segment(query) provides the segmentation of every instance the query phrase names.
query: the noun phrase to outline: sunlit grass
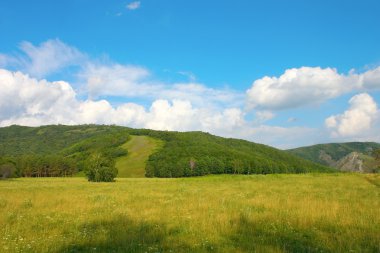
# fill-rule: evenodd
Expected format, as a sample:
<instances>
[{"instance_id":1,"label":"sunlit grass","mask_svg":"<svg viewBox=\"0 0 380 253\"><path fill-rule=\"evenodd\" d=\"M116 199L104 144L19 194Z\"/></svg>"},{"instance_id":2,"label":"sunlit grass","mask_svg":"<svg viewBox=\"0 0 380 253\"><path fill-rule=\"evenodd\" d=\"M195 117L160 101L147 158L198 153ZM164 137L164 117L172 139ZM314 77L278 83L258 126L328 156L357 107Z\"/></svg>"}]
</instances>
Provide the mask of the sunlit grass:
<instances>
[{"instance_id":1,"label":"sunlit grass","mask_svg":"<svg viewBox=\"0 0 380 253\"><path fill-rule=\"evenodd\" d=\"M146 136L134 136L132 135L130 140L125 143L122 147L128 150L128 155L120 157L116 161L116 166L119 172L117 177L132 177L134 178L145 177L145 168L146 162L149 157L154 151L158 149L163 145L163 141Z\"/></svg>"},{"instance_id":2,"label":"sunlit grass","mask_svg":"<svg viewBox=\"0 0 380 253\"><path fill-rule=\"evenodd\" d=\"M0 251L22 252L198 252L380 252L380 179L378 175L340 174L306 174L308 175L226 176L214 176L199 178L167 179L117 179L117 183L90 183L81 178L67 178L17 179L6 181L0 181Z\"/></svg>"}]
</instances>

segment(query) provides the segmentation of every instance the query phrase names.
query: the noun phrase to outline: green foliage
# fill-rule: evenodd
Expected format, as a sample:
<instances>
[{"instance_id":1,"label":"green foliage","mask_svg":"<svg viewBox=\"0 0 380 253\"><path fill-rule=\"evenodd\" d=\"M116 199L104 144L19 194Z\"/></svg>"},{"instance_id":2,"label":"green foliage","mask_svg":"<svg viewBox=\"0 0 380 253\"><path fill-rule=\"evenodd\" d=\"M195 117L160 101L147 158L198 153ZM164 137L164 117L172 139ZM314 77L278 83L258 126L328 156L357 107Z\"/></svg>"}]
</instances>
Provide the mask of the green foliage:
<instances>
[{"instance_id":1,"label":"green foliage","mask_svg":"<svg viewBox=\"0 0 380 253\"><path fill-rule=\"evenodd\" d=\"M321 152L323 152L331 157L335 162L352 152L357 152L368 155L371 155L373 151L380 148L380 144L372 142L349 142L347 143L337 143L321 144L293 149L287 150L291 153L298 156L311 161L325 165L330 165L326 161L321 158Z\"/></svg>"},{"instance_id":2,"label":"green foliage","mask_svg":"<svg viewBox=\"0 0 380 253\"><path fill-rule=\"evenodd\" d=\"M116 169L114 161L109 157L103 155L99 153L96 153L92 155L87 159L86 164L85 173L89 181L96 182L113 182L118 173L117 169Z\"/></svg>"},{"instance_id":3,"label":"green foliage","mask_svg":"<svg viewBox=\"0 0 380 253\"><path fill-rule=\"evenodd\" d=\"M4 158L0 157L0 179L6 179L15 176L16 168L14 161L10 158Z\"/></svg>"},{"instance_id":4,"label":"green foliage","mask_svg":"<svg viewBox=\"0 0 380 253\"><path fill-rule=\"evenodd\" d=\"M374 150L372 154L374 158L376 163L373 170L374 173L380 173L380 149L376 149L378 150Z\"/></svg>"},{"instance_id":5,"label":"green foliage","mask_svg":"<svg viewBox=\"0 0 380 253\"><path fill-rule=\"evenodd\" d=\"M283 173L327 172L333 170L326 167L301 159L286 152L264 145L236 139L228 139L201 132L188 132L184 133L178 132L158 131L143 129L132 129L124 127L114 126L83 125L79 126L59 126L45 126L36 128L15 126L0 128L0 155L13 156L17 164L23 165L18 167L18 175L25 176L71 175L77 171L82 171L85 166L85 161L94 154L101 153L114 162L116 158L126 156L127 152L123 145L130 139L130 135L148 136L159 140L163 143L162 147L149 156L145 169L145 175L149 177L177 177L200 176L210 174L260 174ZM53 165L38 161L46 155L51 161L50 156L60 156L63 160L67 159L73 162L75 169L69 173L51 173ZM24 164L22 162L24 156L33 156L33 162Z\"/></svg>"},{"instance_id":6,"label":"green foliage","mask_svg":"<svg viewBox=\"0 0 380 253\"><path fill-rule=\"evenodd\" d=\"M372 154L375 160L380 162L380 149L376 149L378 150L374 150Z\"/></svg>"},{"instance_id":7,"label":"green foliage","mask_svg":"<svg viewBox=\"0 0 380 253\"><path fill-rule=\"evenodd\" d=\"M77 166L75 160L65 157L58 155L24 155L16 158L16 168L18 176L31 177L54 177L71 176L77 172Z\"/></svg>"},{"instance_id":8,"label":"green foliage","mask_svg":"<svg viewBox=\"0 0 380 253\"><path fill-rule=\"evenodd\" d=\"M235 139L230 139L214 136L210 134L201 132L175 132L144 130L131 130L130 134L137 135L146 135L165 141L164 147L151 155L147 161L146 172L146 177L175 177L200 176L210 174L261 174L284 173L328 172L333 170L327 168L299 158L280 150L265 145L253 143L248 141Z\"/></svg>"},{"instance_id":9,"label":"green foliage","mask_svg":"<svg viewBox=\"0 0 380 253\"><path fill-rule=\"evenodd\" d=\"M368 172L372 172L377 167L375 159L374 159L376 151L380 149L380 143L368 142L349 142L347 143L337 143L321 144L293 149L287 150L292 154L319 164L333 167L336 166L337 162L341 159L353 152L356 152L360 154L360 158L363 162L363 167L364 171Z\"/></svg>"},{"instance_id":10,"label":"green foliage","mask_svg":"<svg viewBox=\"0 0 380 253\"><path fill-rule=\"evenodd\" d=\"M53 176L70 176L84 169L84 163L89 156L94 153L99 152L104 154L112 159L122 156L127 155L127 151L119 146L125 143L129 138L126 127L89 125L71 126L57 125L59 126L44 126L35 128L18 126L12 126L4 128L0 128L0 155L10 156L16 167L16 176L38 177Z\"/></svg>"}]
</instances>

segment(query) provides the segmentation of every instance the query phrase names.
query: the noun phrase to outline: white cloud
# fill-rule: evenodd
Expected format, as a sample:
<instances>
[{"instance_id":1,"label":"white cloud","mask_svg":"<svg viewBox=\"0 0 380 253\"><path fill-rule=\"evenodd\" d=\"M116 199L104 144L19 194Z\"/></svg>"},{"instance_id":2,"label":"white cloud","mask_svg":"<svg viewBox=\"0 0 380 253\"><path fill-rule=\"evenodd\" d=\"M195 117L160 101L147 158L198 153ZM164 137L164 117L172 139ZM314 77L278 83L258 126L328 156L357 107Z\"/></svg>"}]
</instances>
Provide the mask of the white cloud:
<instances>
[{"instance_id":1,"label":"white cloud","mask_svg":"<svg viewBox=\"0 0 380 253\"><path fill-rule=\"evenodd\" d=\"M376 103L372 97L366 93L362 93L354 96L349 101L350 107L344 113L337 115L332 116L326 119L325 122L326 127L330 130L333 137L359 137L372 136L373 127L379 128L376 131L380 131L379 127L374 125L379 115L379 111Z\"/></svg>"},{"instance_id":2,"label":"white cloud","mask_svg":"<svg viewBox=\"0 0 380 253\"><path fill-rule=\"evenodd\" d=\"M269 111L256 111L256 121L260 122L264 122L269 120L275 117L275 114L273 112Z\"/></svg>"},{"instance_id":3,"label":"white cloud","mask_svg":"<svg viewBox=\"0 0 380 253\"><path fill-rule=\"evenodd\" d=\"M124 103L114 108L107 100L100 100L96 101L90 100L81 101L76 97L76 93L68 83L62 81L54 82L49 82L45 80L38 80L30 77L20 72L12 72L4 69L0 69L0 125L4 126L12 124L34 125L55 124L53 123L72 124L91 123L118 124L139 127L144 127L163 130L193 130L202 125L201 119L201 115L214 116L215 114L212 109L202 108L194 108L189 100L176 99L172 100L158 99L153 102L149 110L135 103Z\"/></svg>"},{"instance_id":4,"label":"white cloud","mask_svg":"<svg viewBox=\"0 0 380 253\"><path fill-rule=\"evenodd\" d=\"M324 139L323 133L319 129L307 127L287 127L264 125L259 125L259 126L247 129L244 134L252 137L248 140L252 140L259 143L263 143L272 146L283 149L288 149L303 146L311 145L319 143ZM242 135L241 138L248 139L243 136Z\"/></svg>"},{"instance_id":5,"label":"white cloud","mask_svg":"<svg viewBox=\"0 0 380 253\"><path fill-rule=\"evenodd\" d=\"M132 2L126 5L126 8L130 10L135 10L139 8L141 4L141 2L139 1L136 1Z\"/></svg>"},{"instance_id":6,"label":"white cloud","mask_svg":"<svg viewBox=\"0 0 380 253\"><path fill-rule=\"evenodd\" d=\"M373 89L380 89L380 67L358 74L353 71L346 75L338 73L336 69L328 68L323 69L319 67L300 67L286 70L280 77L264 77L253 82L252 87L247 90L247 104L249 108L272 110L279 110L299 107L312 104L317 104L355 90L358 91Z\"/></svg>"},{"instance_id":7,"label":"white cloud","mask_svg":"<svg viewBox=\"0 0 380 253\"><path fill-rule=\"evenodd\" d=\"M125 96L129 97L146 96L151 96L151 93L157 92L161 87L158 85L152 85L144 84L144 80L150 75L149 71L144 68L136 66L128 66L117 64L111 64L107 65L88 63L84 69L79 75L86 84L86 89L91 97L106 96Z\"/></svg>"},{"instance_id":8,"label":"white cloud","mask_svg":"<svg viewBox=\"0 0 380 253\"><path fill-rule=\"evenodd\" d=\"M198 83L191 83L176 83L171 85L167 85L155 95L158 97L168 99L179 99L188 100L197 105L202 106L206 106L210 107L223 105L225 107L233 107L242 105L244 102L244 94L234 90L228 89L230 88L218 89L210 88L202 84Z\"/></svg>"},{"instance_id":9,"label":"white cloud","mask_svg":"<svg viewBox=\"0 0 380 253\"><path fill-rule=\"evenodd\" d=\"M86 56L77 49L66 44L57 39L49 40L42 43L38 46L34 46L32 43L25 41L20 44L21 55L0 55L0 66L4 67L7 66L14 66L31 75L38 78L45 77L50 74L54 73L67 67L75 65L80 65L86 60Z\"/></svg>"},{"instance_id":10,"label":"white cloud","mask_svg":"<svg viewBox=\"0 0 380 253\"><path fill-rule=\"evenodd\" d=\"M51 82L32 78L20 72L16 72L0 69L0 126L15 124L34 126L50 124L79 124L90 123L122 125L139 128L148 128L160 130L172 130L183 131L200 130L227 137L236 137L278 146L284 146L283 138L275 138L282 134L302 139L302 133L309 133L303 129L292 129L264 126L256 126L245 120L245 114L240 108L232 107L227 108L202 106L195 106L190 100L182 99L155 99L148 110L137 103L125 103L118 106L112 106L107 100L81 100L76 97L76 93L68 83L63 81Z\"/></svg>"},{"instance_id":11,"label":"white cloud","mask_svg":"<svg viewBox=\"0 0 380 253\"><path fill-rule=\"evenodd\" d=\"M363 88L368 89L380 89L380 67L377 67L377 68L369 70L362 74L362 84Z\"/></svg>"},{"instance_id":12,"label":"white cloud","mask_svg":"<svg viewBox=\"0 0 380 253\"><path fill-rule=\"evenodd\" d=\"M41 78L60 71L68 66L78 66L73 73L75 78L80 77L75 84L82 84L81 91L85 91L88 96L92 99L103 97L112 96L147 99L151 101L156 99L177 100L187 100L198 106L218 107L241 106L244 102L244 94L227 88L219 89L210 88L200 83L193 81L185 83L165 83L155 80L151 75L149 70L143 67L132 65L123 65L103 60L92 60L76 48L66 44L57 39L45 41L38 46L36 46L29 42L22 42L20 48L23 54L17 56L0 54L0 66L13 66L32 77ZM195 79L195 76L190 72L181 72L182 75L188 75L190 79Z\"/></svg>"},{"instance_id":13,"label":"white cloud","mask_svg":"<svg viewBox=\"0 0 380 253\"><path fill-rule=\"evenodd\" d=\"M188 78L190 82L195 82L197 78L196 78L195 74L189 71L178 71L178 75L179 74Z\"/></svg>"},{"instance_id":14,"label":"white cloud","mask_svg":"<svg viewBox=\"0 0 380 253\"><path fill-rule=\"evenodd\" d=\"M83 82L90 97L95 98L102 96L135 97L152 99L183 100L191 101L193 104L213 107L221 104L229 106L243 105L244 94L238 92L227 88L223 89L217 89L209 88L202 84L193 82L187 83L176 83L170 84L152 80L150 72L145 68L137 66L129 66L117 64L100 64L88 63L87 65L79 75Z\"/></svg>"},{"instance_id":15,"label":"white cloud","mask_svg":"<svg viewBox=\"0 0 380 253\"><path fill-rule=\"evenodd\" d=\"M34 125L50 123L60 123L61 121L71 117L71 109L77 102L75 98L75 93L71 86L67 83L62 81L54 82L48 82L44 80L39 81L19 72L12 73L6 70L0 69L0 85L1 89L0 96L0 119L1 125L6 125L11 122L19 124L23 124Z\"/></svg>"},{"instance_id":16,"label":"white cloud","mask_svg":"<svg viewBox=\"0 0 380 253\"><path fill-rule=\"evenodd\" d=\"M80 51L73 47L69 46L57 39L53 40L49 40L43 43L39 46L35 46L29 42L22 42L20 46L21 50L27 55L29 59L25 62L25 66L26 72L34 76L38 77L42 77L52 73L68 66L81 63L85 57Z\"/></svg>"},{"instance_id":17,"label":"white cloud","mask_svg":"<svg viewBox=\"0 0 380 253\"><path fill-rule=\"evenodd\" d=\"M266 77L256 80L246 94L229 88L214 89L197 82L191 72L180 72L179 74L188 76L190 81L182 83L166 83L158 80L144 67L132 65L123 65L103 60L92 60L78 50L58 40L50 40L35 46L28 42L22 42L20 48L24 55L8 55L0 54L0 66L15 66L23 72L11 72L7 70L0 70L0 126L15 124L29 125L94 123L126 125L131 127L181 131L200 130L227 137L236 137L282 147L291 147L316 143L328 135L322 131L313 128L268 126L265 122L275 117L274 110L298 107L310 104L316 104L352 91L365 91L380 89L380 66L359 74L352 71L347 74L339 74L335 68L305 67L287 70L279 77ZM376 102L363 96L350 100L351 107L341 115L332 116L325 122L334 138L380 140L380 134L376 132L378 124L378 111ZM72 66L76 66L73 77L78 78L75 83L84 85L78 89L85 92L84 96L89 95L87 100L77 99L77 92L66 81L49 82L40 78ZM150 104L147 108L136 103L124 103L114 106L109 102L115 96L125 99L136 98ZM242 108L247 101L247 108L254 109L252 115ZM254 120L247 119L254 115Z\"/></svg>"}]
</instances>

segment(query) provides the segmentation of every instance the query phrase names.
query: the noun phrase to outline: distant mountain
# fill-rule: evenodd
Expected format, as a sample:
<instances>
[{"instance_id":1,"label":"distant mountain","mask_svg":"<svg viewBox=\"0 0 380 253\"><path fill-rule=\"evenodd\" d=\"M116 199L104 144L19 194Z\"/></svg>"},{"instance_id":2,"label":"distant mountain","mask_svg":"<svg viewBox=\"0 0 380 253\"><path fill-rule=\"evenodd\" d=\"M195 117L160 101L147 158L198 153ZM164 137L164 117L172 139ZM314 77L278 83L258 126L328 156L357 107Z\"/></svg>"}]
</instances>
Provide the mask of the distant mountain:
<instances>
[{"instance_id":1,"label":"distant mountain","mask_svg":"<svg viewBox=\"0 0 380 253\"><path fill-rule=\"evenodd\" d=\"M375 150L380 149L380 143L370 142L350 142L346 143L339 143L321 144L293 149L288 150L288 152L308 160L344 171L373 172L379 166L372 156L372 152Z\"/></svg>"},{"instance_id":2,"label":"distant mountain","mask_svg":"<svg viewBox=\"0 0 380 253\"><path fill-rule=\"evenodd\" d=\"M101 152L114 159L128 155L128 151L123 149L125 143L131 140L130 136L147 136L163 141L161 147L150 154L148 160L141 164L146 164L145 175L149 177L173 177L196 176L211 174L254 174L287 173L324 172L335 171L327 167L303 159L281 150L268 146L247 141L229 138L224 138L201 132L181 132L159 131L144 129L134 129L120 126L86 125L75 126L53 125L51 126L32 127L14 126L0 128L0 157L16 160L14 164L23 164L16 162L26 155L34 157L40 160L51 156L60 156L60 159L71 159L78 164L78 170L83 169L81 165L86 158L94 152ZM44 168L51 168L48 163ZM29 175L34 175L31 171Z\"/></svg>"}]
</instances>

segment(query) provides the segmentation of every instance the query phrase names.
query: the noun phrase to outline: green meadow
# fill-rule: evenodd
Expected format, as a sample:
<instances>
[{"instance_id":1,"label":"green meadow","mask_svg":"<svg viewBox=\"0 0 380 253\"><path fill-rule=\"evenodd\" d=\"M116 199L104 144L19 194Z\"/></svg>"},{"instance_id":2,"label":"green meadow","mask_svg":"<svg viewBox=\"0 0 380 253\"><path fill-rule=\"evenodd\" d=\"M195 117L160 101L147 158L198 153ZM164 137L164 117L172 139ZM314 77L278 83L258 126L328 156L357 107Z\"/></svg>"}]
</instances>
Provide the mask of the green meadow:
<instances>
[{"instance_id":1,"label":"green meadow","mask_svg":"<svg viewBox=\"0 0 380 253\"><path fill-rule=\"evenodd\" d=\"M0 181L0 252L380 252L380 176L375 174L275 174L273 175L226 175L186 178L167 179L149 178L121 178L112 183L91 183L82 178L22 178Z\"/></svg>"},{"instance_id":2,"label":"green meadow","mask_svg":"<svg viewBox=\"0 0 380 253\"><path fill-rule=\"evenodd\" d=\"M163 146L163 142L157 139L151 138L147 136L131 136L129 140L124 144L121 147L128 151L128 155L120 157L116 159L116 167L118 170L118 177L125 177L138 178L145 177L145 170L146 162L151 154L155 151Z\"/></svg>"}]
</instances>

